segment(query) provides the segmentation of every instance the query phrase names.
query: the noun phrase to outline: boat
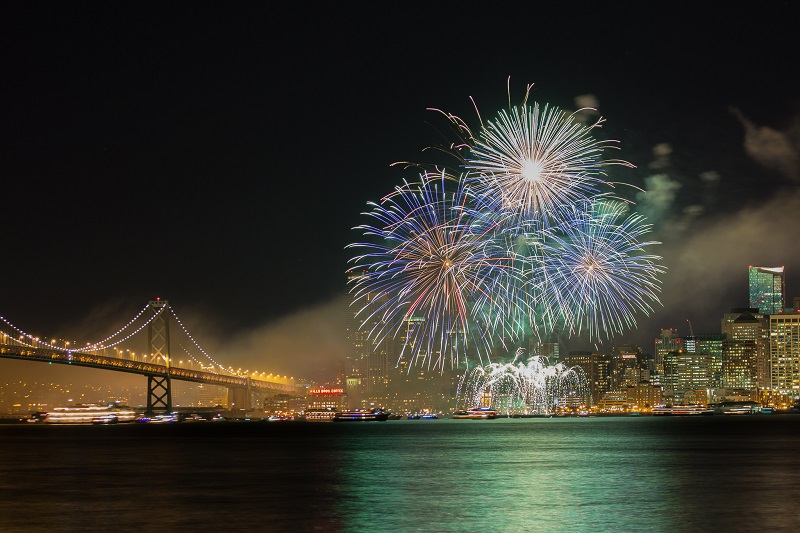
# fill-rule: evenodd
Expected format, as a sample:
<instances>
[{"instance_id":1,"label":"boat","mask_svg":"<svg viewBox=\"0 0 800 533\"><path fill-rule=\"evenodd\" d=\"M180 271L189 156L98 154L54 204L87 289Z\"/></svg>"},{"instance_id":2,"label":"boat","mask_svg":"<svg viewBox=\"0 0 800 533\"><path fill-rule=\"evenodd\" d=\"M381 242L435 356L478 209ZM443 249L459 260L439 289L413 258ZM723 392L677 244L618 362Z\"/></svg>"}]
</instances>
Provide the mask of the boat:
<instances>
[{"instance_id":1,"label":"boat","mask_svg":"<svg viewBox=\"0 0 800 533\"><path fill-rule=\"evenodd\" d=\"M412 414L409 414L407 418L410 420L421 420L434 419L438 419L438 415L434 413L426 413L418 414L420 413L416 413Z\"/></svg>"},{"instance_id":2,"label":"boat","mask_svg":"<svg viewBox=\"0 0 800 533\"><path fill-rule=\"evenodd\" d=\"M104 405L88 404L75 404L75 405L63 407L57 407L45 415L43 422L53 424L111 424L129 422L133 422L137 420L137 413L131 409L124 406L120 406L115 404Z\"/></svg>"},{"instance_id":3,"label":"boat","mask_svg":"<svg viewBox=\"0 0 800 533\"><path fill-rule=\"evenodd\" d=\"M359 409L355 410L347 410L334 412L333 422L352 421L385 421L389 419L390 413L381 409L372 409L364 410Z\"/></svg>"},{"instance_id":4,"label":"boat","mask_svg":"<svg viewBox=\"0 0 800 533\"><path fill-rule=\"evenodd\" d=\"M311 422L327 422L332 421L337 411L334 409L307 409L304 413L304 420Z\"/></svg>"},{"instance_id":5,"label":"boat","mask_svg":"<svg viewBox=\"0 0 800 533\"><path fill-rule=\"evenodd\" d=\"M750 407L746 406L736 406L723 411L722 414L727 415L748 415L754 412Z\"/></svg>"},{"instance_id":6,"label":"boat","mask_svg":"<svg viewBox=\"0 0 800 533\"><path fill-rule=\"evenodd\" d=\"M702 415L712 415L716 412L712 409L711 409L696 405L676 405L672 406L657 406L652 408L652 414L658 416L671 416Z\"/></svg>"},{"instance_id":7,"label":"boat","mask_svg":"<svg viewBox=\"0 0 800 533\"><path fill-rule=\"evenodd\" d=\"M756 401L721 401L723 402L709 404L709 408L714 410L715 414L730 415L748 415L757 413L761 408Z\"/></svg>"},{"instance_id":8,"label":"boat","mask_svg":"<svg viewBox=\"0 0 800 533\"><path fill-rule=\"evenodd\" d=\"M453 419L495 419L497 416L497 411L490 407L477 407L467 410L457 411L452 416Z\"/></svg>"},{"instance_id":9,"label":"boat","mask_svg":"<svg viewBox=\"0 0 800 533\"><path fill-rule=\"evenodd\" d=\"M157 424L175 423L179 421L178 415L174 413L163 413L161 414L157 414L151 417L147 418L142 418L141 421Z\"/></svg>"}]
</instances>

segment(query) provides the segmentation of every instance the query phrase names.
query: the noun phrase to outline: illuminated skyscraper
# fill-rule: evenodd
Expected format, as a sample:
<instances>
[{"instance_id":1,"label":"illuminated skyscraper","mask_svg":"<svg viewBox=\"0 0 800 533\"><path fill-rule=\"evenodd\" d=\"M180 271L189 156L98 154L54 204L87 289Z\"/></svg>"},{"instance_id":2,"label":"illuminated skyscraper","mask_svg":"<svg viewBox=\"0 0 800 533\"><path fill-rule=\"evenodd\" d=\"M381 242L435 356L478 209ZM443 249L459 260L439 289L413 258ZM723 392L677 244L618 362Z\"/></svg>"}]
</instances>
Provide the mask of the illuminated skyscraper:
<instances>
[{"instance_id":1,"label":"illuminated skyscraper","mask_svg":"<svg viewBox=\"0 0 800 533\"><path fill-rule=\"evenodd\" d=\"M750 307L758 309L760 313L769 315L783 312L785 305L785 286L784 267L759 267L749 266L749 293Z\"/></svg>"},{"instance_id":2,"label":"illuminated skyscraper","mask_svg":"<svg viewBox=\"0 0 800 533\"><path fill-rule=\"evenodd\" d=\"M655 368L652 383L660 385L664 372L664 360L667 353L676 351L681 347L680 340L677 333L677 329L665 329L661 328L659 337L655 339L655 353L654 364Z\"/></svg>"},{"instance_id":3,"label":"illuminated skyscraper","mask_svg":"<svg viewBox=\"0 0 800 533\"><path fill-rule=\"evenodd\" d=\"M753 309L733 309L731 313L726 313L723 318L723 330L725 337L722 348L722 386L726 389L737 390L742 394L754 395L757 389L766 387L768 383L768 374L766 354L768 325L763 314Z\"/></svg>"},{"instance_id":4,"label":"illuminated skyscraper","mask_svg":"<svg viewBox=\"0 0 800 533\"><path fill-rule=\"evenodd\" d=\"M580 367L588 382L590 387L589 396L586 400L587 405L593 405L600 396L598 378L598 361L600 354L589 351L570 351L567 355L560 359L560 362L564 364L567 368Z\"/></svg>"},{"instance_id":5,"label":"illuminated skyscraper","mask_svg":"<svg viewBox=\"0 0 800 533\"><path fill-rule=\"evenodd\" d=\"M789 313L782 315L774 315L769 317L769 325L770 339L769 346L770 376L770 388L775 391L797 397L800 392L800 313Z\"/></svg>"},{"instance_id":6,"label":"illuminated skyscraper","mask_svg":"<svg viewBox=\"0 0 800 533\"><path fill-rule=\"evenodd\" d=\"M687 352L697 354L703 354L708 356L709 374L709 388L716 389L722 387L722 366L723 354L726 336L724 332L722 333L709 333L693 335L681 338L681 343L683 347Z\"/></svg>"},{"instance_id":7,"label":"illuminated skyscraper","mask_svg":"<svg viewBox=\"0 0 800 533\"><path fill-rule=\"evenodd\" d=\"M712 357L707 353L690 351L682 347L677 350L668 352L664 358L664 374L662 383L664 387L666 396L672 396L674 403L682 403L684 397L688 394L693 394L697 391L710 389L712 370Z\"/></svg>"}]
</instances>

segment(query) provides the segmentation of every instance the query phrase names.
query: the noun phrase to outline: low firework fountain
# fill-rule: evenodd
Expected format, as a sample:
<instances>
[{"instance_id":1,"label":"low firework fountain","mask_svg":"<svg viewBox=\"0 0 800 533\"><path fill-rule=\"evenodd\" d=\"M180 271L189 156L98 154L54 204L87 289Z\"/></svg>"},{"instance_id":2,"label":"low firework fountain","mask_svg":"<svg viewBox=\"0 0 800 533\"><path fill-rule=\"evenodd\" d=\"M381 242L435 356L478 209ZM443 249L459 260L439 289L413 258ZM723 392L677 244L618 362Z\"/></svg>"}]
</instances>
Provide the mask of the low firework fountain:
<instances>
[{"instance_id":1,"label":"low firework fountain","mask_svg":"<svg viewBox=\"0 0 800 533\"><path fill-rule=\"evenodd\" d=\"M459 385L457 400L459 406L466 408L485 405L491 406L498 411L510 414L553 414L563 409L585 402L589 395L588 381L580 367L567 367L561 363L551 365L546 357L532 356L526 364L518 360L524 351L520 349L511 363L495 363L477 367L465 373Z\"/></svg>"}]
</instances>

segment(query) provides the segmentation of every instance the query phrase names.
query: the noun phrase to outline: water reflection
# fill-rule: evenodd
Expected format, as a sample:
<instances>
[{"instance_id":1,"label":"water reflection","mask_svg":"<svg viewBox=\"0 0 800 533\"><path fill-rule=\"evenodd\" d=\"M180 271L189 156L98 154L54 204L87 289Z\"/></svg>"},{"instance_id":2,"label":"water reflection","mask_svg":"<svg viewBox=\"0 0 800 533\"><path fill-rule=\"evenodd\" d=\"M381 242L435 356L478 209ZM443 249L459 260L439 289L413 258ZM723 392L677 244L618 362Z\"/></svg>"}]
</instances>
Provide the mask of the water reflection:
<instances>
[{"instance_id":1,"label":"water reflection","mask_svg":"<svg viewBox=\"0 0 800 533\"><path fill-rule=\"evenodd\" d=\"M438 532L605 531L789 530L798 528L800 416L753 416L745 417L662 418L653 417L398 421L340 424L329 423L138 425L59 427L39 425L0 426L0 531L63 531L115 529L121 531L292 531L361 532L434 531Z\"/></svg>"}]
</instances>

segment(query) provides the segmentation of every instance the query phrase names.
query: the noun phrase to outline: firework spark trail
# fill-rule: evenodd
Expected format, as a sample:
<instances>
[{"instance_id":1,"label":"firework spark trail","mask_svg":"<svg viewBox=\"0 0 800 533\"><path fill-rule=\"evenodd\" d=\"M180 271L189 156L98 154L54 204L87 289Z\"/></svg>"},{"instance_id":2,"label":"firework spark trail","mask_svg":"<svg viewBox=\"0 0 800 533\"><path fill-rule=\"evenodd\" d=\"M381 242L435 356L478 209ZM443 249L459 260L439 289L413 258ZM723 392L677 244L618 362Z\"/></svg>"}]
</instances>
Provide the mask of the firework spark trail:
<instances>
[{"instance_id":1,"label":"firework spark trail","mask_svg":"<svg viewBox=\"0 0 800 533\"><path fill-rule=\"evenodd\" d=\"M585 329L592 338L609 337L635 325L636 310L646 313L652 311L651 303L660 303L657 294L660 290L658 275L665 271L656 262L661 257L644 253L644 248L657 242L640 242L639 238L651 230L640 215L626 213L628 207L620 202L600 201L573 206L569 217L557 231L551 231L544 241L540 276L548 278L543 295L547 300L555 302L563 323L568 325L573 334L581 334Z\"/></svg>"},{"instance_id":2,"label":"firework spark trail","mask_svg":"<svg viewBox=\"0 0 800 533\"><path fill-rule=\"evenodd\" d=\"M463 208L467 201L467 193L456 179L443 173L438 177L422 176L419 183L405 184L386 197L367 214L376 220L376 224L358 226L366 235L376 237L372 242L350 244L367 252L350 259L364 274L353 279L354 304L361 306L356 315L369 330L368 337L375 343L406 333L403 350L411 346L425 354L428 364L443 368L446 357L455 357L455 348L473 345L480 357L487 356L493 340L488 330L502 311L496 308L508 302L494 294L494 281L498 270L507 269L507 255L487 234L491 232L492 218L472 217L475 212ZM412 316L424 319L409 327ZM448 182L455 185L455 191L448 191Z\"/></svg>"}]
</instances>

